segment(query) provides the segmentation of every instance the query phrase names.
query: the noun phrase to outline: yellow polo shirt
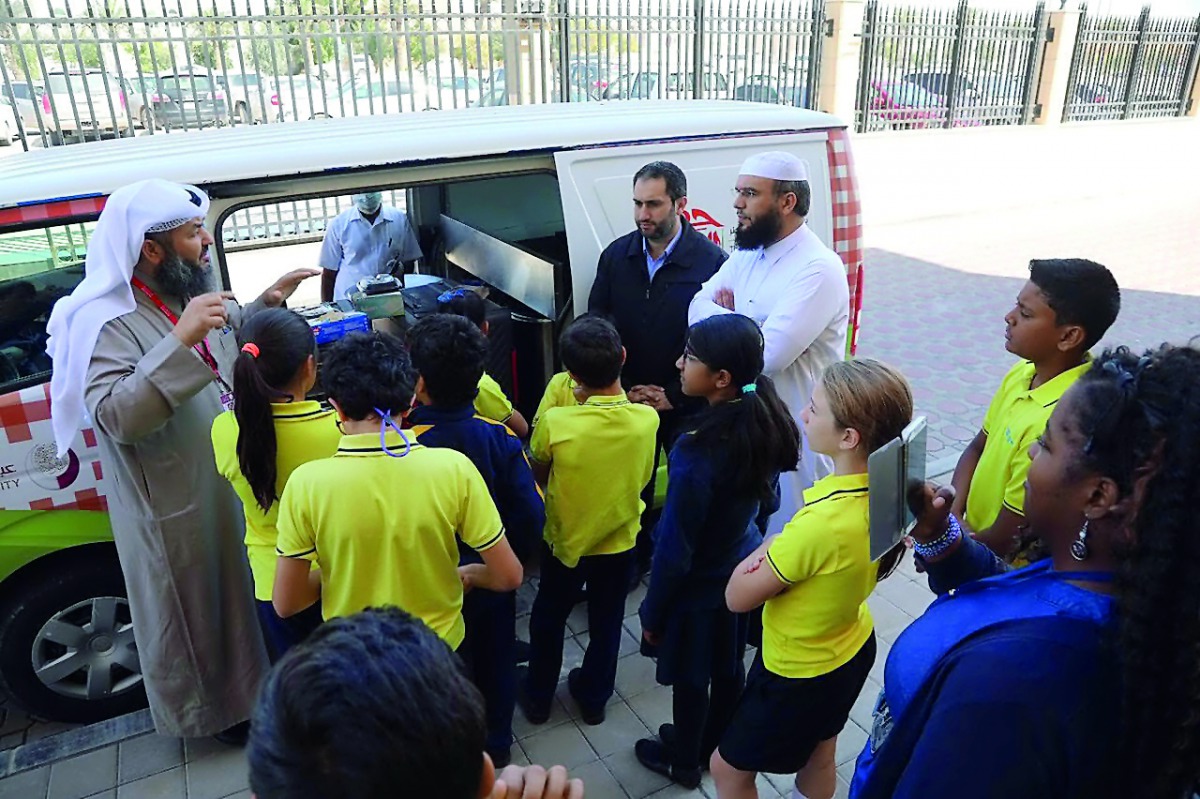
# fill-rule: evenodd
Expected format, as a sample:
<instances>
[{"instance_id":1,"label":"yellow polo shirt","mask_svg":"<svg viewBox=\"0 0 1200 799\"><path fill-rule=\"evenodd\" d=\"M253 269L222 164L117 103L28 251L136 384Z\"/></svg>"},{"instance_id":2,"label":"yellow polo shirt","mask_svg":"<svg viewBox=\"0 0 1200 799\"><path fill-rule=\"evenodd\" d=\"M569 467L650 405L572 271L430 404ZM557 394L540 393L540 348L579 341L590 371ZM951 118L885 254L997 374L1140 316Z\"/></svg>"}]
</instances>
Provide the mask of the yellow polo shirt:
<instances>
[{"instance_id":1,"label":"yellow polo shirt","mask_svg":"<svg viewBox=\"0 0 1200 799\"><path fill-rule=\"evenodd\" d=\"M1035 389L1029 389L1036 372L1033 362L1022 361L1009 370L990 404L983 423L986 442L968 489L965 520L972 530L981 531L991 527L1003 506L1023 517L1024 485L1031 461L1029 454L1030 447L1044 431L1055 405L1065 392L1091 366L1090 355L1088 362L1059 375Z\"/></svg>"},{"instance_id":2,"label":"yellow polo shirt","mask_svg":"<svg viewBox=\"0 0 1200 799\"><path fill-rule=\"evenodd\" d=\"M475 411L482 417L503 423L507 422L512 416L514 411L513 407L500 385L492 378L484 372L478 384L478 391L474 403Z\"/></svg>"},{"instance_id":3,"label":"yellow polo shirt","mask_svg":"<svg viewBox=\"0 0 1200 799\"><path fill-rule=\"evenodd\" d=\"M278 554L285 557L313 557L321 570L321 605L324 619L349 615L372 606L395 605L420 618L452 648L460 646L466 630L461 614L463 593L458 571L457 537L480 553L497 544L505 536L501 520L482 477L468 458L454 449L421 447L410 432L411 451L399 459L382 452L378 434L344 435L334 457L302 465L292 475L283 494L279 519ZM399 435L389 430L387 444L394 453L405 449Z\"/></svg>"},{"instance_id":4,"label":"yellow polo shirt","mask_svg":"<svg viewBox=\"0 0 1200 799\"><path fill-rule=\"evenodd\" d=\"M265 512L261 508L241 470L237 454L239 427L233 411L226 411L214 419L211 435L218 472L229 481L242 503L246 522L245 543L253 578L255 599L271 602L276 562L277 521L280 504L277 500ZM272 404L277 451L276 497L281 495L290 476L302 463L334 455L340 439L335 411L323 409L316 401Z\"/></svg>"},{"instance_id":5,"label":"yellow polo shirt","mask_svg":"<svg viewBox=\"0 0 1200 799\"><path fill-rule=\"evenodd\" d=\"M536 425L547 409L554 407L574 406L579 404L574 392L578 385L571 377L568 372L564 371L554 375L548 383L534 416L531 424Z\"/></svg>"},{"instance_id":6,"label":"yellow polo shirt","mask_svg":"<svg viewBox=\"0 0 1200 799\"><path fill-rule=\"evenodd\" d=\"M866 600L876 585L877 567L870 559L867 474L824 477L804 493L804 506L770 544L766 559L778 578L789 586L781 593L767 600L763 610L763 663L772 673L789 678L813 678L833 671L853 658L869 638L874 627Z\"/></svg>"},{"instance_id":7,"label":"yellow polo shirt","mask_svg":"<svg viewBox=\"0 0 1200 799\"><path fill-rule=\"evenodd\" d=\"M630 403L623 391L620 395L590 397L583 404L548 408L534 429L530 444L532 459L551 466L546 493L546 522L543 535L555 557L568 567L575 567L582 556L621 553L633 548L644 508L640 494L652 476L659 414L648 406Z\"/></svg>"}]
</instances>

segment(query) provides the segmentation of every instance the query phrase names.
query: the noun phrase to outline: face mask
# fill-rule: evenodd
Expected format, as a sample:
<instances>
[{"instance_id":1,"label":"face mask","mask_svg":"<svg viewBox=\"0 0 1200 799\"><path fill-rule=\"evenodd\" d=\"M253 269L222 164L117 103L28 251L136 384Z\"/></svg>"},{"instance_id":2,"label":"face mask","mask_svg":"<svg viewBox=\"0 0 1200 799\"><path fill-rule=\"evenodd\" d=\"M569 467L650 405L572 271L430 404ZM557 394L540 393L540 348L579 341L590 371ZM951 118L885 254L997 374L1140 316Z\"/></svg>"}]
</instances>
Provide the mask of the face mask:
<instances>
[{"instance_id":1,"label":"face mask","mask_svg":"<svg viewBox=\"0 0 1200 799\"><path fill-rule=\"evenodd\" d=\"M355 205L361 213L368 214L372 214L378 211L382 203L382 194L378 192L359 194L353 195L352 199Z\"/></svg>"}]
</instances>

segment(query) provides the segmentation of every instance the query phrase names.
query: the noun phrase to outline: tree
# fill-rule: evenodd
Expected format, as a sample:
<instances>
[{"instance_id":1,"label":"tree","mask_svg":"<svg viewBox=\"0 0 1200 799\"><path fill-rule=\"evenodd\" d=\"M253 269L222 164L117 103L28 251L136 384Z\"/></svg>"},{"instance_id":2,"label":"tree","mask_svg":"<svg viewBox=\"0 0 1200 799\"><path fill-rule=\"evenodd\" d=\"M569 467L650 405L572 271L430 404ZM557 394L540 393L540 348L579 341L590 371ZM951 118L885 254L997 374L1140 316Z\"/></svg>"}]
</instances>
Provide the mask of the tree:
<instances>
[{"instance_id":1,"label":"tree","mask_svg":"<svg viewBox=\"0 0 1200 799\"><path fill-rule=\"evenodd\" d=\"M231 35L235 33L234 24L218 16L216 10L203 10L201 14L202 20L189 23L189 36L197 40L191 43L191 56L194 61L211 69L225 70L226 66Z\"/></svg>"}]
</instances>

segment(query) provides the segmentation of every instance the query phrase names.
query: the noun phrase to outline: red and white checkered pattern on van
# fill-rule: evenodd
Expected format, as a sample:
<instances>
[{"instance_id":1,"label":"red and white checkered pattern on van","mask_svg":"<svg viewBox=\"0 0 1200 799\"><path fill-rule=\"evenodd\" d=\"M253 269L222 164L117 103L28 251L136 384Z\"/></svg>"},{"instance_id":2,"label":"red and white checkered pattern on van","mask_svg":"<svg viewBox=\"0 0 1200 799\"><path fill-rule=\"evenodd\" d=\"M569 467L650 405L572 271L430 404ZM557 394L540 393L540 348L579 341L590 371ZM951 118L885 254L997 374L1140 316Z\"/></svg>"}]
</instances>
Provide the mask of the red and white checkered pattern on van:
<instances>
[{"instance_id":1,"label":"red and white checkered pattern on van","mask_svg":"<svg viewBox=\"0 0 1200 799\"><path fill-rule=\"evenodd\" d=\"M861 315L863 288L862 222L861 205L854 170L847 128L830 129L828 134L827 149L831 182L834 249L845 263L850 294L850 314L848 351L851 355L856 351Z\"/></svg>"},{"instance_id":2,"label":"red and white checkered pattern on van","mask_svg":"<svg viewBox=\"0 0 1200 799\"><path fill-rule=\"evenodd\" d=\"M89 197L76 199L47 202L0 209L0 229L10 226L23 226L31 223L89 217L97 217L105 205L107 197Z\"/></svg>"}]
</instances>

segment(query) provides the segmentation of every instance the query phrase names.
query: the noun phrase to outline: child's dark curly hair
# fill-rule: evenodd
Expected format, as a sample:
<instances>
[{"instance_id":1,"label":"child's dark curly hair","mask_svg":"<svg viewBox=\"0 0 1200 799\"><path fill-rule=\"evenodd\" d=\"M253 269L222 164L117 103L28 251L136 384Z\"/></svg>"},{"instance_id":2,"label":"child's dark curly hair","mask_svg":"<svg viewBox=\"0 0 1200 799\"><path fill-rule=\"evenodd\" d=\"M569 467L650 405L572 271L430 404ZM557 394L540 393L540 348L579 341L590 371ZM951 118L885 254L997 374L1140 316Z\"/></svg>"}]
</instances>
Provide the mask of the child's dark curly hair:
<instances>
[{"instance_id":1,"label":"child's dark curly hair","mask_svg":"<svg viewBox=\"0 0 1200 799\"><path fill-rule=\"evenodd\" d=\"M408 354L402 341L394 336L376 331L369 333L353 333L335 343L330 349L321 369L322 384L329 397L338 404L349 420L360 420L370 418L376 410L388 412L397 417L409 408L412 401L415 378Z\"/></svg>"},{"instance_id":2,"label":"child's dark curly hair","mask_svg":"<svg viewBox=\"0 0 1200 799\"><path fill-rule=\"evenodd\" d=\"M1123 347L1106 351L1080 380L1076 406L1080 428L1088 438L1077 466L1115 479L1123 496L1132 496L1128 539L1113 543L1118 566L1115 590L1124 685L1122 758L1127 768L1121 793L1141 799L1180 799L1200 785L1200 533L1197 529L1195 499L1200 496L1200 351L1193 346L1163 346L1140 357Z\"/></svg>"}]
</instances>

